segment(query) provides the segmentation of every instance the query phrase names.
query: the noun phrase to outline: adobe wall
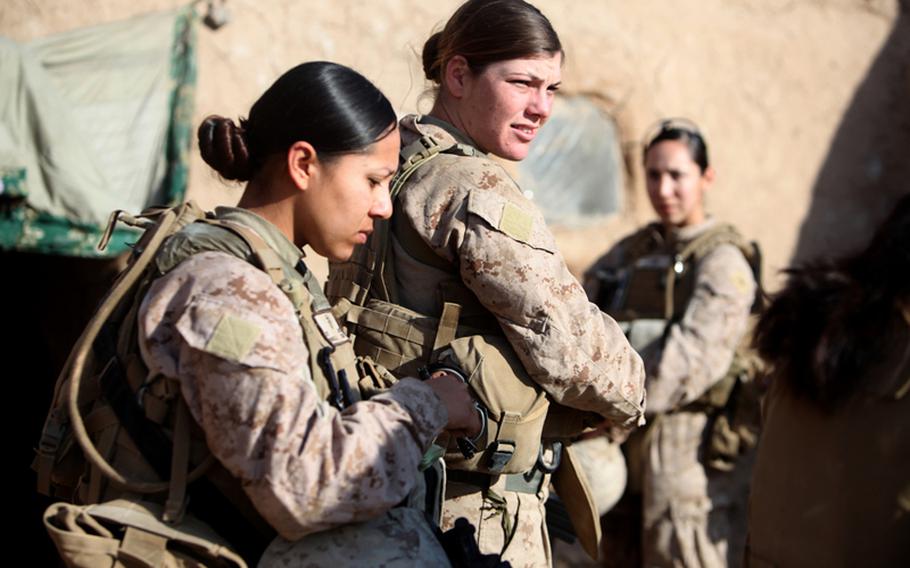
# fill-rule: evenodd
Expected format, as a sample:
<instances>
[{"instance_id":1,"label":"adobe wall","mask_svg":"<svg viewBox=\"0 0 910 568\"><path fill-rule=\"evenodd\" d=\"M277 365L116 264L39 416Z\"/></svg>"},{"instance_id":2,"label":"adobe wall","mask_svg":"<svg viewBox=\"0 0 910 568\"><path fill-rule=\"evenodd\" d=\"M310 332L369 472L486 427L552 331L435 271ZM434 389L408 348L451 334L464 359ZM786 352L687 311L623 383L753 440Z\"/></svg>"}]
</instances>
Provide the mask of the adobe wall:
<instances>
[{"instance_id":1,"label":"adobe wall","mask_svg":"<svg viewBox=\"0 0 910 568\"><path fill-rule=\"evenodd\" d=\"M763 243L767 277L795 258L848 249L863 240L897 194L910 191L910 170L910 17L907 0L766 0L594 1L538 0L538 5L552 20L566 46L568 57L564 72L564 92L595 94L618 122L629 168L625 213L582 229L555 227L558 239L571 268L577 273L621 234L652 217L641 182L639 137L659 116L688 116L703 126L719 178L709 197L709 209ZM417 55L431 29L442 23L460 2L449 0L430 3L411 0L304 2L227 0L232 22L218 31L200 28L197 121L210 112L239 117L280 72L305 59L329 59L355 67L376 82L402 113L430 107ZM173 0L42 0L6 0L0 15L0 34L22 41L67 29L99 23L182 4ZM237 201L240 189L224 186L196 156L192 165L190 195L206 206Z\"/></svg>"}]
</instances>

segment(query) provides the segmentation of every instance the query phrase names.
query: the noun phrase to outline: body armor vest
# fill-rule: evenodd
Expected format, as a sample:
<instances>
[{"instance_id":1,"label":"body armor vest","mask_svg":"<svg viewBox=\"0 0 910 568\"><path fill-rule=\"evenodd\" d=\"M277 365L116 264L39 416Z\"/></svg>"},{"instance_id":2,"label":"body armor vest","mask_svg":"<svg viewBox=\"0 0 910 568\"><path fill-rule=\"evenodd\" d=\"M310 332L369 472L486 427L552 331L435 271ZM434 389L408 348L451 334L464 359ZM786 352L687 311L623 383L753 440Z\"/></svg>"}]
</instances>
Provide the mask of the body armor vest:
<instances>
[{"instance_id":1,"label":"body armor vest","mask_svg":"<svg viewBox=\"0 0 910 568\"><path fill-rule=\"evenodd\" d=\"M338 316L353 334L355 353L371 357L399 376L414 375L422 365L439 362L461 368L476 399L483 405L487 419L484 429L475 441L477 453L470 457L449 444L445 456L446 468L492 475L508 474L506 484L517 480L521 484L532 471L554 473L552 481L568 510L584 548L596 556L600 538L599 517L584 475L577 465L570 446L562 452L561 466L557 449L603 418L552 403L542 389L530 378L495 318L463 283L457 268L433 252L404 216L394 211L391 220L376 222L369 243L356 248L350 261L332 264L325 290ZM449 277L440 280L437 291L438 313L425 315L401 306L395 275L387 268L394 263L395 255L408 255L406 260L433 268ZM395 210L399 193L406 190L406 182L421 166L443 154L467 160L483 156L475 148L461 143L443 147L431 137L424 136L402 149L399 172L392 183L391 195ZM544 463L542 442L556 442L553 462ZM536 493L537 488L523 490Z\"/></svg>"},{"instance_id":2,"label":"body armor vest","mask_svg":"<svg viewBox=\"0 0 910 568\"><path fill-rule=\"evenodd\" d=\"M541 439L576 434L583 429L582 418L546 423L550 401L537 384L532 381L503 333L496 319L461 281L457 268L433 252L401 213L393 213L391 220L376 222L369 244L357 248L350 261L332 264L326 292L336 311L354 337L355 353L372 358L398 376L414 376L426 364L447 361L464 371L475 396L484 406L489 425L478 442L478 453L471 458L463 457L452 445L446 455L447 467L493 474L523 473L534 467L539 458ZM409 261L429 266L449 275L438 286L438 314L422 314L400 305L395 276L389 268L396 255L407 255ZM459 144L444 147L426 135L402 150L400 172L393 181L391 191L394 205L410 176L419 168L441 153L468 159L483 155L470 146Z\"/></svg>"},{"instance_id":3,"label":"body armor vest","mask_svg":"<svg viewBox=\"0 0 910 568\"><path fill-rule=\"evenodd\" d=\"M643 318L657 318L672 322L680 319L694 290L695 266L708 254L721 244L730 244L739 248L752 269L756 282L760 282L760 253L755 243L746 241L735 228L727 224L718 224L689 241L676 242L670 245L666 242L660 224L656 223L647 226L630 237L625 249L624 266L597 274L601 284L597 299L601 308L616 320L625 322Z\"/></svg>"},{"instance_id":4,"label":"body armor vest","mask_svg":"<svg viewBox=\"0 0 910 568\"><path fill-rule=\"evenodd\" d=\"M671 325L681 319L694 292L696 267L701 260L718 246L731 244L740 250L752 269L757 286L752 311L753 315L760 311L762 299L761 282L761 255L756 243L747 241L732 225L718 224L689 241L667 244L660 223L653 223L632 235L626 243L623 266L594 274L600 284L596 300L599 307L616 319L627 335L633 347L640 351L664 339ZM760 399L765 387L757 377L762 372L760 360L750 346L751 334L747 332L737 348L730 368L724 377L705 392L701 397L677 410L707 412L712 418L708 431L705 460L708 466L721 471L731 471L738 456L756 446L759 428ZM629 449L633 454L639 449Z\"/></svg>"}]
</instances>

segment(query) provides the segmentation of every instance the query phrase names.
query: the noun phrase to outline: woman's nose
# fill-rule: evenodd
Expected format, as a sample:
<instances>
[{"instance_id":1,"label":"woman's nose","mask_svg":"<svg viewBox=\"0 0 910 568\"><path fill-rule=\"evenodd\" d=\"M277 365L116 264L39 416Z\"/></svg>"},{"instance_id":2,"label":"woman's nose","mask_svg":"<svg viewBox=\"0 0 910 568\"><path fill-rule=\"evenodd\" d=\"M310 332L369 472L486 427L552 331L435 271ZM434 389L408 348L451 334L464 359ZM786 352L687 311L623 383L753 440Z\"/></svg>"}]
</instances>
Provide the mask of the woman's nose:
<instances>
[{"instance_id":1,"label":"woman's nose","mask_svg":"<svg viewBox=\"0 0 910 568\"><path fill-rule=\"evenodd\" d=\"M541 88L534 91L529 102L528 109L529 113L543 120L547 119L551 113L553 103L555 98L550 91L545 88Z\"/></svg>"},{"instance_id":2,"label":"woman's nose","mask_svg":"<svg viewBox=\"0 0 910 568\"><path fill-rule=\"evenodd\" d=\"M381 187L376 193L370 213L370 217L386 219L390 218L392 211L392 205L388 187Z\"/></svg>"},{"instance_id":3,"label":"woman's nose","mask_svg":"<svg viewBox=\"0 0 910 568\"><path fill-rule=\"evenodd\" d=\"M659 195L664 196L668 196L672 194L673 188L673 181L669 175L663 174L665 175L661 175L659 182L658 191Z\"/></svg>"}]
</instances>

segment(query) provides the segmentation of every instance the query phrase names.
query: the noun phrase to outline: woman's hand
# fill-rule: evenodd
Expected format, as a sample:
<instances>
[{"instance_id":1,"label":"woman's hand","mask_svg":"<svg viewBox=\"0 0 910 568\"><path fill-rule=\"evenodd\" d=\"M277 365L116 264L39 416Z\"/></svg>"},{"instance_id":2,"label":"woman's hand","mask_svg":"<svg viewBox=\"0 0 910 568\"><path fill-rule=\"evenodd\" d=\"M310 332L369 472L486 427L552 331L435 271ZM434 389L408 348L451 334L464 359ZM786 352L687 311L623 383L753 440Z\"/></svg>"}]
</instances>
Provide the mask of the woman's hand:
<instances>
[{"instance_id":1,"label":"woman's hand","mask_svg":"<svg viewBox=\"0 0 910 568\"><path fill-rule=\"evenodd\" d=\"M446 408L448 415L448 420L445 430L455 437L465 436L471 439L478 434L482 427L480 416L475 407L467 385L454 374L444 370L437 370L424 382L433 389Z\"/></svg>"}]
</instances>

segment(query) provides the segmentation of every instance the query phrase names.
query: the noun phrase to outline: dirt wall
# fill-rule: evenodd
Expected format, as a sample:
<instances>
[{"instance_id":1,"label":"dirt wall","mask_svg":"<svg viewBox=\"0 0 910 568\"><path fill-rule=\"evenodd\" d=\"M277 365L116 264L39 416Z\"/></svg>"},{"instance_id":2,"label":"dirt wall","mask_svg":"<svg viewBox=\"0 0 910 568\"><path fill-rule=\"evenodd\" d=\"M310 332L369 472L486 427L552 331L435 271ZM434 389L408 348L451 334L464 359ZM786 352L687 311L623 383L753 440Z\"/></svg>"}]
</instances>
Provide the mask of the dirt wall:
<instances>
[{"instance_id":1,"label":"dirt wall","mask_svg":"<svg viewBox=\"0 0 910 568\"><path fill-rule=\"evenodd\" d=\"M652 217L641 183L640 136L661 116L688 116L703 126L719 178L709 197L709 209L763 243L768 276L794 259L851 248L864 239L896 195L910 191L905 175L908 167L910 52L906 0L768 0L592 1L540 0L537 4L551 18L567 47L564 92L595 94L618 122L628 163L626 212L585 228L555 227L559 243L572 269L578 272L621 234ZM200 29L197 122L209 112L239 117L280 72L305 59L329 59L353 66L375 81L403 113L430 107L417 55L430 30L442 23L459 2L452 0L430 3L411 0L306 2L227 0L231 22L219 31ZM172 0L6 1L0 15L0 34L22 41L71 28L95 24L181 4ZM237 200L240 190L219 181L197 157L192 164L189 195L208 207Z\"/></svg>"}]
</instances>

